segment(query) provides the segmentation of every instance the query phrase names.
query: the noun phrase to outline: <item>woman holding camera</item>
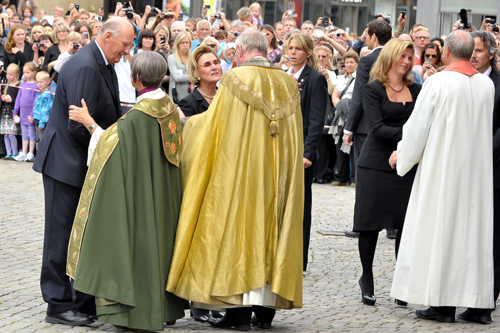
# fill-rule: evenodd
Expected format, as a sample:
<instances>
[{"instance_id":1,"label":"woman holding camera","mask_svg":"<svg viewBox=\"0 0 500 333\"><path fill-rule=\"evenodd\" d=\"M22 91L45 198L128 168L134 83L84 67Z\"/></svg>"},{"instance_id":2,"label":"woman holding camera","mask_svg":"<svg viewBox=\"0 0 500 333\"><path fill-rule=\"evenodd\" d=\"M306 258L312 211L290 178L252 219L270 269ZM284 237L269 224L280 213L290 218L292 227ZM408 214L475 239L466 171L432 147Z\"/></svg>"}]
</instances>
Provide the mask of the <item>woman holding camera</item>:
<instances>
[{"instance_id":1,"label":"woman holding camera","mask_svg":"<svg viewBox=\"0 0 500 333\"><path fill-rule=\"evenodd\" d=\"M187 72L187 66L191 45L191 40L189 34L185 32L177 34L174 44L174 54L167 57L168 68L170 69L171 83L169 86L169 95L176 104L182 99L188 95L189 79Z\"/></svg>"},{"instance_id":2,"label":"woman holding camera","mask_svg":"<svg viewBox=\"0 0 500 333\"><path fill-rule=\"evenodd\" d=\"M47 50L44 62L41 70L47 71L51 76L53 73L53 68L60 54L65 51L68 47L68 35L71 31L70 27L65 23L60 23L54 26L53 37L54 45Z\"/></svg>"},{"instance_id":3,"label":"woman holding camera","mask_svg":"<svg viewBox=\"0 0 500 333\"><path fill-rule=\"evenodd\" d=\"M46 53L47 51L53 44L51 36L50 36L46 34L42 34L39 38L39 42L33 43L32 47L34 54L33 62L34 62L37 67L37 70L41 70L41 68L44 62Z\"/></svg>"},{"instance_id":4,"label":"woman holding camera","mask_svg":"<svg viewBox=\"0 0 500 333\"><path fill-rule=\"evenodd\" d=\"M33 61L34 55L33 49L31 44L27 41L27 37L25 31L25 27L20 24L14 24L11 28L8 34L6 42L4 47L5 49L3 61L4 63L3 65L5 69L12 63L17 64L20 68L20 79L23 74L23 68L26 63Z\"/></svg>"},{"instance_id":5,"label":"woman holding camera","mask_svg":"<svg viewBox=\"0 0 500 333\"><path fill-rule=\"evenodd\" d=\"M169 41L170 37L169 28L165 25L159 24L154 30L156 42L156 46L155 51L159 53L164 57L165 61L167 61L167 57L171 54L169 45ZM167 71L165 75L162 83L162 87L165 91L169 91L169 86L170 72L167 67Z\"/></svg>"},{"instance_id":6,"label":"woman holding camera","mask_svg":"<svg viewBox=\"0 0 500 333\"><path fill-rule=\"evenodd\" d=\"M442 66L441 59L441 52L438 45L432 42L425 45L420 56L424 65L415 65L413 70L421 75L423 81L425 82L426 79L436 73L439 67Z\"/></svg>"},{"instance_id":7,"label":"woman holding camera","mask_svg":"<svg viewBox=\"0 0 500 333\"><path fill-rule=\"evenodd\" d=\"M80 34L82 38L82 42L83 46L90 44L93 35L92 33L92 29L88 23L81 21L75 25L74 31Z\"/></svg>"},{"instance_id":8,"label":"woman holding camera","mask_svg":"<svg viewBox=\"0 0 500 333\"><path fill-rule=\"evenodd\" d=\"M260 27L259 30L260 31L264 34L265 34L266 38L268 41L268 46L267 57L270 62L274 64L278 64L280 62L282 53L280 47L279 49L277 38L274 29L271 25L265 24Z\"/></svg>"}]
</instances>

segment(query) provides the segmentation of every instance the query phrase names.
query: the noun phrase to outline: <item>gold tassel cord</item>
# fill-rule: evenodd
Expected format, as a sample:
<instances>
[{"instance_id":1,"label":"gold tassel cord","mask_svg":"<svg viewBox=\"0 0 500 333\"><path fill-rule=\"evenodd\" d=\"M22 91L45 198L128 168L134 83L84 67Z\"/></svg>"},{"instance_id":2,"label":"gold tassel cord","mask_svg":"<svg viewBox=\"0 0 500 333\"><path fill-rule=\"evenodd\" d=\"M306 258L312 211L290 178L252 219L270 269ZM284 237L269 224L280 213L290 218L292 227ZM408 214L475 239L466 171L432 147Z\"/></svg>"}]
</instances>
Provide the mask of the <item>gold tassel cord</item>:
<instances>
[{"instance_id":1,"label":"gold tassel cord","mask_svg":"<svg viewBox=\"0 0 500 333\"><path fill-rule=\"evenodd\" d=\"M270 130L270 135L272 136L277 136L275 135L279 134L279 125L276 120L275 114L273 112L272 116L270 126L269 124Z\"/></svg>"}]
</instances>

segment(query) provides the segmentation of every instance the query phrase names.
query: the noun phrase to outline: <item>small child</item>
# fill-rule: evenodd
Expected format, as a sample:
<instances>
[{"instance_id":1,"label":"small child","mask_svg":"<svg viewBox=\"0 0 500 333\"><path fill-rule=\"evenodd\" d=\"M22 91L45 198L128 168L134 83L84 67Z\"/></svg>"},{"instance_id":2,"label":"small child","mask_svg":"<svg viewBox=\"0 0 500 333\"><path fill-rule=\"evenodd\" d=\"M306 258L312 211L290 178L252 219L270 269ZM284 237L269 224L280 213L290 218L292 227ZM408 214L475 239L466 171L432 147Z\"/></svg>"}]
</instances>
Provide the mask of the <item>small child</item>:
<instances>
[{"instance_id":1,"label":"small child","mask_svg":"<svg viewBox=\"0 0 500 333\"><path fill-rule=\"evenodd\" d=\"M26 81L20 85L21 88L16 99L13 113L15 122L17 118L21 125L22 139L22 151L14 160L25 162L23 161L34 162L34 154L36 139L36 134L33 116L33 108L37 92L32 90L22 89L23 88L29 88L37 90L37 85L35 80L36 70L36 65L32 62L27 62L23 68L23 74Z\"/></svg>"},{"instance_id":2,"label":"small child","mask_svg":"<svg viewBox=\"0 0 500 333\"><path fill-rule=\"evenodd\" d=\"M257 25L263 25L263 23L261 15L261 7L259 3L255 2L256 3L252 3L249 8L251 11L251 16L252 16L251 20L252 24Z\"/></svg>"},{"instance_id":3,"label":"small child","mask_svg":"<svg viewBox=\"0 0 500 333\"><path fill-rule=\"evenodd\" d=\"M46 124L47 124L52 107L54 95L49 93L49 87L51 83L50 76L46 71L41 71L36 74L36 80L37 86L40 91L37 93L33 110L33 117L35 121L36 133L36 147L38 151L38 145L42 138Z\"/></svg>"},{"instance_id":4,"label":"small child","mask_svg":"<svg viewBox=\"0 0 500 333\"><path fill-rule=\"evenodd\" d=\"M19 89L19 77L20 69L17 64L11 63L6 70L6 77L8 86L4 86L2 89L1 101L2 99L1 113L0 134L4 134L4 137L7 154L3 159L11 159L16 157L18 153L18 142L16 136L21 134L21 129L18 123L14 121L13 111L15 102Z\"/></svg>"}]
</instances>

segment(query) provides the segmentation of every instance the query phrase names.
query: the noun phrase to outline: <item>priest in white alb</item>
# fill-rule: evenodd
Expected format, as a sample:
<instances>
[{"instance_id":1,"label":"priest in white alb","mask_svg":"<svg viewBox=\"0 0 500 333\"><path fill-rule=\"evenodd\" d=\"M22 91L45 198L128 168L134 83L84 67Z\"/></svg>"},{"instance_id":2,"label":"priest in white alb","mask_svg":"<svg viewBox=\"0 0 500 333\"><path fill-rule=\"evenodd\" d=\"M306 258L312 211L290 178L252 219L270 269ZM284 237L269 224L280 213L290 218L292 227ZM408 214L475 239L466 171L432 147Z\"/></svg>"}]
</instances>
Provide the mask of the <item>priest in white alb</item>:
<instances>
[{"instance_id":1,"label":"priest in white alb","mask_svg":"<svg viewBox=\"0 0 500 333\"><path fill-rule=\"evenodd\" d=\"M427 79L418 98L412 115L404 126L402 140L388 162L397 166L398 175L403 176L417 163L418 167L409 202L390 296L411 303L429 306L426 310L416 310L417 317L444 322L454 322L456 306L467 307L466 311L458 315L461 319L485 324L491 322L491 310L494 306L493 293L493 202L492 122L494 95L494 87L489 77L479 74L469 61L474 48L474 41L468 33L459 30L449 34L442 56L447 66L445 70Z\"/></svg>"}]
</instances>

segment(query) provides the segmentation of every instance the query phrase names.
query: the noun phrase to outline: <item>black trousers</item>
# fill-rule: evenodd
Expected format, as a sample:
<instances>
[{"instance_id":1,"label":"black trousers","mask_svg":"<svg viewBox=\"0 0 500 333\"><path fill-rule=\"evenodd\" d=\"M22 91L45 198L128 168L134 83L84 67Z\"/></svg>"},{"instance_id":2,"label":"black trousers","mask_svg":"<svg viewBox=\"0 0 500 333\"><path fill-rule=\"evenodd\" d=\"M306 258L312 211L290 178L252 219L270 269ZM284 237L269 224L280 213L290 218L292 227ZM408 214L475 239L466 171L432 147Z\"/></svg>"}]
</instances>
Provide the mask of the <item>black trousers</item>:
<instances>
[{"instance_id":1,"label":"black trousers","mask_svg":"<svg viewBox=\"0 0 500 333\"><path fill-rule=\"evenodd\" d=\"M351 180L355 182L356 180L355 176L357 169L357 162L363 145L366 139L367 135L365 134L358 133L354 133L353 138L353 149L351 149L351 154L350 154L352 158L351 161Z\"/></svg>"},{"instance_id":2,"label":"black trousers","mask_svg":"<svg viewBox=\"0 0 500 333\"><path fill-rule=\"evenodd\" d=\"M235 321L239 324L250 324L252 311L256 314L257 320L262 323L271 323L275 315L276 311L275 309L261 306L251 306L253 307L248 307L230 308L226 309L226 313L228 317Z\"/></svg>"},{"instance_id":3,"label":"black trousers","mask_svg":"<svg viewBox=\"0 0 500 333\"><path fill-rule=\"evenodd\" d=\"M322 134L320 142L318 148L318 157L315 162L314 173L314 178L319 179L327 179L328 169L331 164L331 159L335 160L335 144L332 135L326 134Z\"/></svg>"},{"instance_id":4,"label":"black trousers","mask_svg":"<svg viewBox=\"0 0 500 333\"><path fill-rule=\"evenodd\" d=\"M87 295L74 290L68 276L66 274L66 266L68 245L71 231L81 191L81 189L58 181L48 176L43 175L43 179L45 199L45 226L43 256L40 282L43 299L48 305L47 314L52 315L64 312L73 309L88 314L95 314L95 300L93 296Z\"/></svg>"},{"instance_id":5,"label":"black trousers","mask_svg":"<svg viewBox=\"0 0 500 333\"><path fill-rule=\"evenodd\" d=\"M311 226L312 196L312 187L314 172L315 162L311 166L305 169L304 177L305 185L304 207L303 230L303 271L306 271L308 260L308 255L310 239Z\"/></svg>"},{"instance_id":6,"label":"black trousers","mask_svg":"<svg viewBox=\"0 0 500 333\"><path fill-rule=\"evenodd\" d=\"M347 154L340 150L343 143L340 139L339 142L335 145L336 151L336 158L334 170L334 180L341 182L347 182L352 179L354 181L354 177L350 178L350 162L351 154Z\"/></svg>"}]
</instances>

